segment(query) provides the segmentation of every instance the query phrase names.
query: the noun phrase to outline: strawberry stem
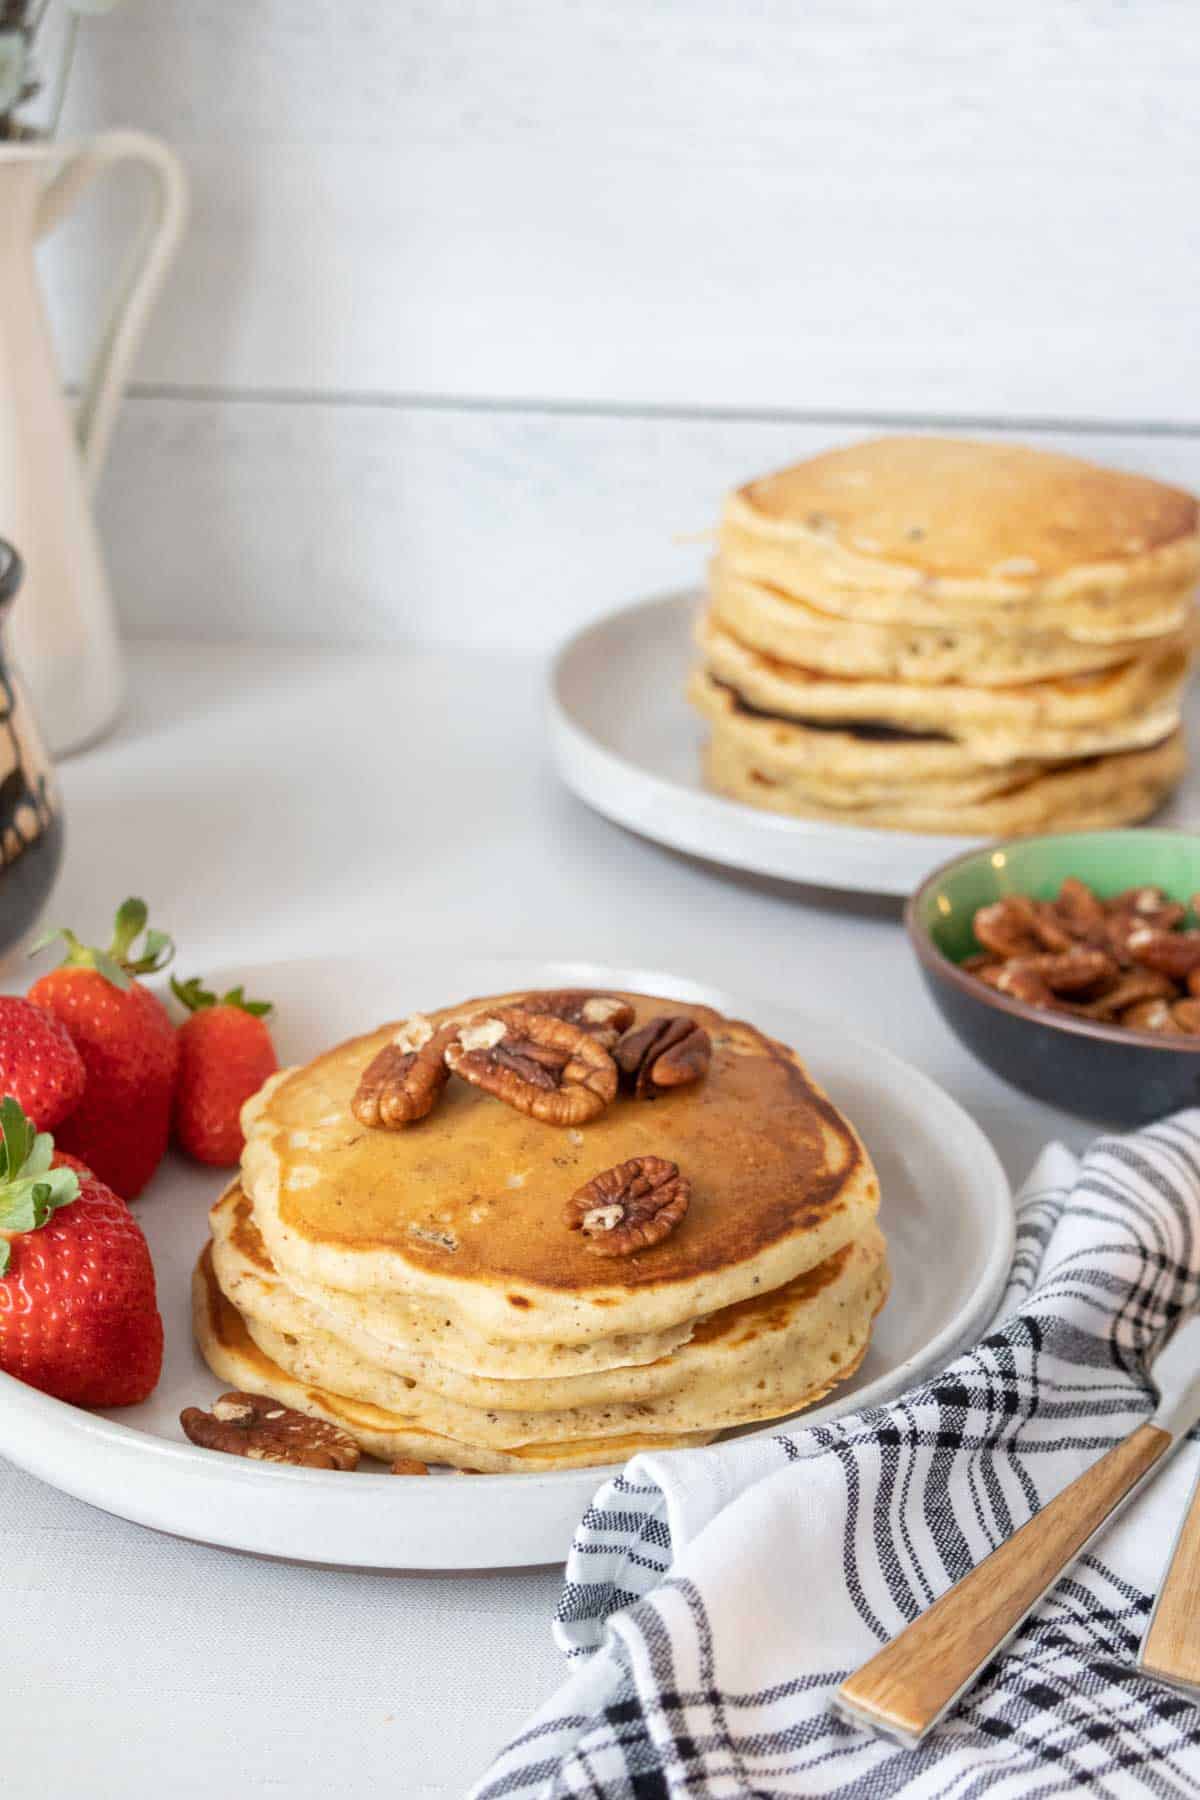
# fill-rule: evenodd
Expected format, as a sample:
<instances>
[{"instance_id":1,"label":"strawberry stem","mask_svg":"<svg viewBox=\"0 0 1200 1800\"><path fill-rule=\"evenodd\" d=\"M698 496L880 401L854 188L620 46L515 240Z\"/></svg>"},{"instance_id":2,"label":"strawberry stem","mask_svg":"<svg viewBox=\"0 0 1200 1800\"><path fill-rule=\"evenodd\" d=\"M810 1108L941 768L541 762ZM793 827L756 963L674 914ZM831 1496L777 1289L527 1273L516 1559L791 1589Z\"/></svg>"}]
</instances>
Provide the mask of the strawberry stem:
<instances>
[{"instance_id":1,"label":"strawberry stem","mask_svg":"<svg viewBox=\"0 0 1200 1800\"><path fill-rule=\"evenodd\" d=\"M169 963L174 953L174 942L167 933L147 927L148 911L144 900L131 896L117 911L112 939L107 951L82 944L70 928L55 928L42 935L31 948L31 956L60 938L67 948L61 967L84 967L96 970L118 989L128 990L133 976L157 972ZM134 944L143 935L141 953L134 956Z\"/></svg>"},{"instance_id":2,"label":"strawberry stem","mask_svg":"<svg viewBox=\"0 0 1200 1800\"><path fill-rule=\"evenodd\" d=\"M11 1256L9 1237L42 1228L53 1212L79 1198L79 1178L71 1167L52 1168L53 1138L47 1133L38 1133L15 1097L5 1096L0 1103L0 1279L7 1273Z\"/></svg>"},{"instance_id":3,"label":"strawberry stem","mask_svg":"<svg viewBox=\"0 0 1200 1800\"><path fill-rule=\"evenodd\" d=\"M229 1006L260 1018L269 1015L273 1009L272 1002L249 1000L245 998L243 985L239 985L226 993L220 999L203 985L203 978L194 977L185 982L172 978L170 983L171 989L175 996L189 1012L195 1012L218 1005Z\"/></svg>"}]
</instances>

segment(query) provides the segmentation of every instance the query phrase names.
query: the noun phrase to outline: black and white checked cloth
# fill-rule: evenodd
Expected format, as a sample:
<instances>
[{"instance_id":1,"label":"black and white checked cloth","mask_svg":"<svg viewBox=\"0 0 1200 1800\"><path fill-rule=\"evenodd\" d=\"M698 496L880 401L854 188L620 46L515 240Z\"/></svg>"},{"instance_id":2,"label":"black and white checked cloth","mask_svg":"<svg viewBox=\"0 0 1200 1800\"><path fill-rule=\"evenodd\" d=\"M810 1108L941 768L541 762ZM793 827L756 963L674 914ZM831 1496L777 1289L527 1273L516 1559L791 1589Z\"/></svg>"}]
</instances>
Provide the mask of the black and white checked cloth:
<instances>
[{"instance_id":1,"label":"black and white checked cloth","mask_svg":"<svg viewBox=\"0 0 1200 1800\"><path fill-rule=\"evenodd\" d=\"M1128 1137L1099 1139L1081 1163L1058 1145L1044 1151L1018 1200L1018 1242L999 1324L940 1377L885 1407L822 1425L706 1449L640 1456L599 1492L574 1537L555 1632L575 1666L562 1688L507 1748L475 1791L476 1797L581 1795L597 1800L837 1795L872 1800L900 1793L957 1799L1088 1794L1200 1795L1200 1706L1134 1672L1134 1653L1198 1464L1193 1443L1058 1585L955 1713L918 1752L900 1749L835 1717L828 1702L837 1683L1149 1412L1145 1364L1167 1329L1200 1300L1200 1108Z\"/></svg>"}]
</instances>

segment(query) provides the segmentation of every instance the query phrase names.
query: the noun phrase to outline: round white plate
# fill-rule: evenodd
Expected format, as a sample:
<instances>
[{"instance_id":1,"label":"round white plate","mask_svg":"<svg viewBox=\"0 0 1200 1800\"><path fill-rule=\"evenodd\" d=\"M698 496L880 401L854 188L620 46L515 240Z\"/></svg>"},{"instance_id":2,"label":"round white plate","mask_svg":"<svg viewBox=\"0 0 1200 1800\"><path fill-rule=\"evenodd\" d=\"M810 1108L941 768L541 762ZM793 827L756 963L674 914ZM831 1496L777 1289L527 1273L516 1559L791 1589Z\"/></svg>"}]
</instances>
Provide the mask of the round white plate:
<instances>
[{"instance_id":1,"label":"round white plate","mask_svg":"<svg viewBox=\"0 0 1200 1800\"><path fill-rule=\"evenodd\" d=\"M264 1465L200 1450L184 1440L177 1418L184 1405L209 1403L221 1389L192 1345L188 1292L192 1266L207 1236L206 1210L223 1185L221 1175L170 1159L136 1207L154 1256L166 1333L164 1376L149 1403L103 1415L80 1411L0 1374L0 1454L43 1480L104 1510L175 1535L271 1556L365 1568L467 1568L524 1566L562 1560L578 1520L607 1470L417 1479L390 1478L380 1466L353 1475ZM1011 1193L996 1155L973 1121L932 1082L888 1053L842 1034L830 1024L659 972L387 948L376 954L246 966L216 972L219 990L234 982L275 1001L280 1060L299 1061L375 1022L463 997L527 986L613 985L712 1004L794 1044L863 1134L880 1174L893 1275L892 1294L858 1375L807 1417L816 1421L889 1397L945 1363L989 1322L1012 1255Z\"/></svg>"},{"instance_id":2,"label":"round white plate","mask_svg":"<svg viewBox=\"0 0 1200 1800\"><path fill-rule=\"evenodd\" d=\"M578 796L607 817L669 847L743 870L817 886L907 897L933 869L985 839L903 832L791 818L758 810L708 792L701 781L700 756L707 728L683 697L687 673L695 657L690 628L702 597L689 593L648 600L612 613L573 636L556 656L549 679L548 714L551 749L563 779ZM1181 829L1200 829L1200 770L1188 776L1154 823ZM1200 718L1200 696L1192 702Z\"/></svg>"}]
</instances>

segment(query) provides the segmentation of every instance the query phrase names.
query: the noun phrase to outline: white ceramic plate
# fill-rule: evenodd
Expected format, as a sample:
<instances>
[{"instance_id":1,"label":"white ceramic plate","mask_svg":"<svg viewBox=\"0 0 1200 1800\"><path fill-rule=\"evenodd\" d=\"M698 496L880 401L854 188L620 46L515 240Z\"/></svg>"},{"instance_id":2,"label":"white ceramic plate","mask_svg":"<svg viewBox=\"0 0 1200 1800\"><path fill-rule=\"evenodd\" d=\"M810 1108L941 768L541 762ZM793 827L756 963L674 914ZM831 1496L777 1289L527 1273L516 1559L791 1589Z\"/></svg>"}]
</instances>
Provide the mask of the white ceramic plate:
<instances>
[{"instance_id":1,"label":"white ceramic plate","mask_svg":"<svg viewBox=\"0 0 1200 1800\"><path fill-rule=\"evenodd\" d=\"M177 1535L271 1556L360 1567L417 1569L522 1566L562 1560L574 1528L605 1470L400 1480L377 1470L351 1475L263 1465L199 1450L184 1439L177 1422L182 1406L208 1403L221 1390L191 1342L188 1289L193 1264L206 1236L206 1210L222 1185L221 1176L172 1159L136 1206L154 1255L166 1332L166 1361L159 1389L146 1405L99 1416L65 1405L0 1374L0 1454L54 1486L119 1516ZM377 954L236 967L214 975L220 991L235 981L276 1001L280 1059L298 1061L380 1020L463 997L525 986L616 986L705 1002L755 1022L797 1048L863 1134L882 1179L882 1222L890 1247L894 1287L862 1367L831 1401L808 1414L814 1421L891 1396L945 1363L986 1325L997 1303L1011 1255L1013 1228L1009 1186L993 1150L972 1120L932 1082L893 1056L801 1015L658 972L478 956L453 957L390 947Z\"/></svg>"},{"instance_id":2,"label":"white ceramic plate","mask_svg":"<svg viewBox=\"0 0 1200 1800\"><path fill-rule=\"evenodd\" d=\"M644 601L608 615L571 638L554 660L547 696L551 748L563 780L578 796L607 817L669 847L743 870L816 886L906 896L934 869L984 839L901 832L796 819L757 810L706 791L700 777L700 754L707 728L683 697L687 673L692 660L691 623L702 597L689 593ZM1200 769L1189 775L1154 824L1182 829L1200 829ZM1200 723L1200 695L1195 696L1195 723Z\"/></svg>"}]
</instances>

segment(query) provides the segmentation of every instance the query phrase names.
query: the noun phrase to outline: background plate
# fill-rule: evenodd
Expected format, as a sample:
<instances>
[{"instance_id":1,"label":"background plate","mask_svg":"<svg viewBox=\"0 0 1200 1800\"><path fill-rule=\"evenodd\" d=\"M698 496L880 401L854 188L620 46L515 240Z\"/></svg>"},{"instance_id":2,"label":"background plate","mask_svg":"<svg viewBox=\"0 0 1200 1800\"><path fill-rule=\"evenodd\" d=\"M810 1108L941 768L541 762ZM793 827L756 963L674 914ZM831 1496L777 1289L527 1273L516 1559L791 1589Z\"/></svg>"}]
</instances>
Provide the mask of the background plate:
<instances>
[{"instance_id":1,"label":"background plate","mask_svg":"<svg viewBox=\"0 0 1200 1800\"><path fill-rule=\"evenodd\" d=\"M548 697L550 742L561 776L576 794L604 815L670 847L740 869L817 886L906 896L936 867L986 839L902 832L797 819L757 810L706 791L700 777L700 754L707 727L683 698L687 672L695 657L690 626L703 597L687 593L647 600L612 613L572 637L554 659ZM1192 771L1154 822L1165 827L1200 830L1200 773Z\"/></svg>"},{"instance_id":2,"label":"background plate","mask_svg":"<svg viewBox=\"0 0 1200 1800\"><path fill-rule=\"evenodd\" d=\"M183 1405L208 1402L221 1390L191 1342L188 1291L192 1266L207 1234L205 1211L222 1187L222 1177L171 1158L136 1207L154 1255L166 1332L166 1359L160 1388L146 1405L101 1416L67 1406L0 1374L0 1454L62 1490L127 1519L211 1544L293 1559L368 1568L479 1568L547 1563L564 1557L574 1525L607 1472L600 1469L475 1477L391 1478L378 1465L355 1475L267 1466L199 1450L183 1438L177 1419ZM219 992L236 982L276 1000L281 1061L301 1061L376 1021L464 998L524 986L616 986L712 1004L794 1044L861 1132L879 1169L893 1274L892 1298L878 1320L870 1350L855 1378L806 1417L815 1421L886 1398L942 1365L985 1326L994 1310L1009 1263L1013 1233L1010 1190L995 1153L972 1120L933 1083L900 1060L821 1021L660 972L485 956L463 957L385 946L373 954L242 966L212 972Z\"/></svg>"}]
</instances>

